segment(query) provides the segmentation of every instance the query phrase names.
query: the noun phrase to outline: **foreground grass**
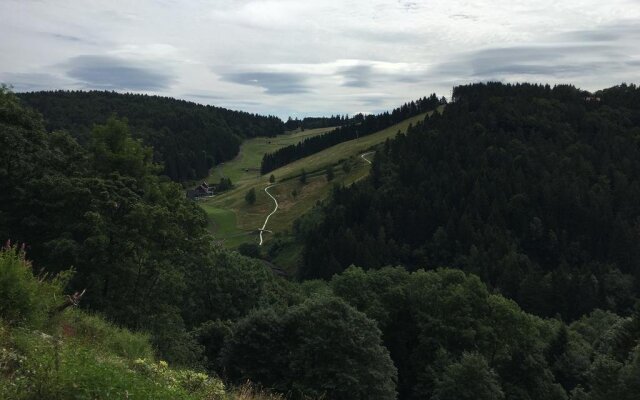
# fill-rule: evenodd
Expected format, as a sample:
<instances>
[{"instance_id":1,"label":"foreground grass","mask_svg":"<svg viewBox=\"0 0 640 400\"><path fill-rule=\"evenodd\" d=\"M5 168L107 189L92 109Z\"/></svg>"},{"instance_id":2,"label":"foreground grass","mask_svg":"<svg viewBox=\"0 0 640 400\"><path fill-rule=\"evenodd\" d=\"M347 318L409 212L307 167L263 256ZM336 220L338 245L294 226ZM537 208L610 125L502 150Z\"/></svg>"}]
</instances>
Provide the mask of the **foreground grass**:
<instances>
[{"instance_id":1,"label":"foreground grass","mask_svg":"<svg viewBox=\"0 0 640 400\"><path fill-rule=\"evenodd\" d=\"M155 359L154 352L147 335L118 327L95 315L91 315L76 309L62 307L65 276L49 280L33 277L30 263L24 259L24 253L13 247L0 248L0 309L0 400L64 400L71 399L90 400L113 399L169 400L180 399L191 400L276 399L280 397L253 390L249 384L237 389L227 389L218 377L185 368L173 368L163 361Z\"/></svg>"}]
</instances>

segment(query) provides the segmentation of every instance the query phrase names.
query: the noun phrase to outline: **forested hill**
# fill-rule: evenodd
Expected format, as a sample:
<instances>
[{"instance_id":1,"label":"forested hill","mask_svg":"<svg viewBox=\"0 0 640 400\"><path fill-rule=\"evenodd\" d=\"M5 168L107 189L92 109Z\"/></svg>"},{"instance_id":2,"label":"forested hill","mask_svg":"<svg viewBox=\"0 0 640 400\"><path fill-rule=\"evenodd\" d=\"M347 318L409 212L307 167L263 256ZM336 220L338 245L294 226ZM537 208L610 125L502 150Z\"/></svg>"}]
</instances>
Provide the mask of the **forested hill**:
<instances>
[{"instance_id":1,"label":"forested hill","mask_svg":"<svg viewBox=\"0 0 640 400\"><path fill-rule=\"evenodd\" d=\"M237 154L242 138L260 136L273 136L283 133L285 124L276 116L263 116L164 97L101 91L44 91L18 94L22 101L42 114L48 131L65 129L82 143L87 141L93 125L105 123L112 114L127 119L135 134L154 149L154 161L164 164L164 173L174 180L181 181L204 177L208 175L209 168L218 163L232 158Z\"/></svg>"},{"instance_id":2,"label":"forested hill","mask_svg":"<svg viewBox=\"0 0 640 400\"><path fill-rule=\"evenodd\" d=\"M640 88L624 85L591 94L570 86L508 85L490 83L459 87L454 90L454 103L449 104L441 116L438 112L388 144L376 154L370 178L356 186L336 190L332 202L321 210L321 222L300 223L300 234L306 241L302 278L328 278L352 264L370 268L401 264L409 268L451 266L475 273L496 290L515 300L524 308L539 315L575 318L597 307L621 311L627 310L638 296L640 270Z\"/></svg>"},{"instance_id":3,"label":"forested hill","mask_svg":"<svg viewBox=\"0 0 640 400\"><path fill-rule=\"evenodd\" d=\"M360 137L369 135L384 129L409 118L434 109L445 103L445 99L438 99L436 94L407 103L395 109L391 112L386 112L376 115L367 115L359 114L350 119L345 118L346 124L324 134L308 138L296 144L283 147L272 153L264 154L261 164L261 173L265 174L290 163L321 151L337 144Z\"/></svg>"}]
</instances>

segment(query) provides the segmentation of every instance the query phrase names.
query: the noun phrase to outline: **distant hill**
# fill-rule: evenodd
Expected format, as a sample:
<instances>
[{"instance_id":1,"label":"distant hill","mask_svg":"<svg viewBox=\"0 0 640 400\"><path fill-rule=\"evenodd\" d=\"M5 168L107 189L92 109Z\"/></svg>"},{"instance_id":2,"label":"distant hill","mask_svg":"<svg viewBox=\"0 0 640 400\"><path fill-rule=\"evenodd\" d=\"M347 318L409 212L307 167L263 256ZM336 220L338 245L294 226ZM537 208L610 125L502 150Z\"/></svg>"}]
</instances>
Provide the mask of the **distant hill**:
<instances>
[{"instance_id":1,"label":"distant hill","mask_svg":"<svg viewBox=\"0 0 640 400\"><path fill-rule=\"evenodd\" d=\"M127 118L134 135L154 148L154 159L164 165L164 173L174 180L181 181L207 177L209 168L218 163L233 158L238 152L241 141L245 138L259 136L274 136L284 132L284 123L277 117L252 114L165 97L100 91L42 91L17 94L24 103L40 112L44 116L47 130L66 130L81 142L85 142L93 125L103 123L112 115Z\"/></svg>"}]
</instances>

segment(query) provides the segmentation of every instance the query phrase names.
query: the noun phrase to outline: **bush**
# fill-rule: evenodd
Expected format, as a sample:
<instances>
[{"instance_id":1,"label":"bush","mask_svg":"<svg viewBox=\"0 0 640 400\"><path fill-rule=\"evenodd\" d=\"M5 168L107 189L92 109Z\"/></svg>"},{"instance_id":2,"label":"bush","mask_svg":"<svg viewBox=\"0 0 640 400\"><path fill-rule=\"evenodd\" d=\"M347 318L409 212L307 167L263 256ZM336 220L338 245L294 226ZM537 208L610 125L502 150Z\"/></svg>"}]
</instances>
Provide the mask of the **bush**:
<instances>
[{"instance_id":1,"label":"bush","mask_svg":"<svg viewBox=\"0 0 640 400\"><path fill-rule=\"evenodd\" d=\"M238 247L238 251L241 255L253 258L259 258L260 256L260 248L257 244L253 243L243 243Z\"/></svg>"},{"instance_id":2,"label":"bush","mask_svg":"<svg viewBox=\"0 0 640 400\"><path fill-rule=\"evenodd\" d=\"M256 197L255 188L251 188L246 194L245 196L245 200L248 204L252 205L255 203L256 199Z\"/></svg>"},{"instance_id":3,"label":"bush","mask_svg":"<svg viewBox=\"0 0 640 400\"><path fill-rule=\"evenodd\" d=\"M210 377L203 373L197 372L190 370L176 370L170 369L165 361L160 361L157 363L144 359L136 359L133 364L133 369L145 376L150 378L164 387L183 390L200 398L213 399L223 399L225 395L225 386L219 379Z\"/></svg>"},{"instance_id":4,"label":"bush","mask_svg":"<svg viewBox=\"0 0 640 400\"><path fill-rule=\"evenodd\" d=\"M62 289L65 285L70 275L65 273L57 276L52 281L46 281L44 276L38 279L33 275L31 263L25 259L25 254L24 250L8 244L0 252L0 318L4 319L9 325L24 325L34 327L38 327L44 323L51 311L62 303Z\"/></svg>"},{"instance_id":5,"label":"bush","mask_svg":"<svg viewBox=\"0 0 640 400\"><path fill-rule=\"evenodd\" d=\"M373 321L341 300L329 296L306 301L283 312L270 309L258 310L236 324L233 335L225 344L222 358L229 376L238 383L249 380L266 387L271 387L296 399L308 398L353 399L396 399L395 387L396 371L387 351L381 344L381 333Z\"/></svg>"},{"instance_id":6,"label":"bush","mask_svg":"<svg viewBox=\"0 0 640 400\"><path fill-rule=\"evenodd\" d=\"M326 169L326 178L329 182L333 180L335 176L335 174L332 166L328 166Z\"/></svg>"}]
</instances>

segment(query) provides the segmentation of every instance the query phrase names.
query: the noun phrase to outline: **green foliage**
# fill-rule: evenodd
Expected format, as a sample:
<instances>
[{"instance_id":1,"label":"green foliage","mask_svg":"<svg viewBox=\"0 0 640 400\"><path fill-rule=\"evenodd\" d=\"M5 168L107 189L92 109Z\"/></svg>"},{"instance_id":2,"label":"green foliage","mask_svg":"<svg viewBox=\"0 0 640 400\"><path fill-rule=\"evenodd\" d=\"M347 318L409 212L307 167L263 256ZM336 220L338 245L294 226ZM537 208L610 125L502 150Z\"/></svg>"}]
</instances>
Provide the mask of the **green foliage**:
<instances>
[{"instance_id":1,"label":"green foliage","mask_svg":"<svg viewBox=\"0 0 640 400\"><path fill-rule=\"evenodd\" d=\"M250 205L252 205L255 203L256 199L256 195L255 188L252 188L246 193L245 198L245 202Z\"/></svg>"},{"instance_id":2,"label":"green foliage","mask_svg":"<svg viewBox=\"0 0 640 400\"><path fill-rule=\"evenodd\" d=\"M25 252L15 246L8 246L0 250L0 318L11 325L23 325L33 327L38 327L45 323L51 312L62 303L62 289L66 284L68 273L58 276L52 280L45 280L43 275L40 281L33 275L31 263L25 259Z\"/></svg>"},{"instance_id":3,"label":"green foliage","mask_svg":"<svg viewBox=\"0 0 640 400\"><path fill-rule=\"evenodd\" d=\"M599 310L570 325L570 332L577 333L571 336L570 344L577 343L582 344L581 354L586 358L586 364L580 372L582 372L573 391L577 399L593 400L618 399L629 400L637 398L640 388L639 381L640 371L640 319L640 306L634 312L629 318L621 318Z\"/></svg>"},{"instance_id":4,"label":"green foliage","mask_svg":"<svg viewBox=\"0 0 640 400\"><path fill-rule=\"evenodd\" d=\"M443 393L449 393L450 382L445 385L443 380L448 367L462 359L464 353L477 353L483 357L488 366L497 376L498 387L507 398L563 399L564 392L555 382L545 359L549 328L544 322L521 311L516 304L498 295L490 294L486 287L477 277L448 269L426 272L421 270L411 273L402 268L385 268L369 272L353 266L342 274L335 276L330 283L334 293L376 321L383 333L384 342L398 370L398 389L401 399L430 398L436 394L437 383L441 381ZM458 366L449 372L448 380L454 379L453 373L466 367ZM495 386L490 380L486 385Z\"/></svg>"},{"instance_id":5,"label":"green foliage","mask_svg":"<svg viewBox=\"0 0 640 400\"><path fill-rule=\"evenodd\" d=\"M486 83L454 88L457 100L398 136L376 152L369 178L349 187L334 191L332 201L324 204L322 222L300 237L306 245L299 277L327 279L353 264L366 268L400 264L410 269L449 266L476 274L492 287L536 315L574 320L598 307L623 314L629 311L638 295L640 248L638 233L640 209L640 149L638 145L640 112L634 101L640 92L637 87L623 87L613 90L599 102L584 101L590 94L566 85L551 87L547 85ZM615 100L616 93L626 100Z\"/></svg>"},{"instance_id":6,"label":"green foliage","mask_svg":"<svg viewBox=\"0 0 640 400\"><path fill-rule=\"evenodd\" d=\"M188 335L179 308L187 289L185 272L210 260L205 214L194 204L186 200L182 188L155 175L156 167L151 163L149 150L133 139L125 122L110 118L105 126L96 126L87 151L64 133L46 134L38 117L21 108L16 99L7 93L0 97L0 176L0 237L30 244L30 255L38 267L54 275L63 266L73 265L76 271L70 285L75 290L87 290L82 304L105 314L115 322L137 330L143 329L152 333L154 343L172 363L190 352L194 355L183 361L191 363L198 353Z\"/></svg>"},{"instance_id":7,"label":"green foliage","mask_svg":"<svg viewBox=\"0 0 640 400\"><path fill-rule=\"evenodd\" d=\"M501 400L505 398L504 394L500 386L497 374L491 370L487 362L482 355L475 353L468 353L464 352L460 361L449 365L445 369L441 378L436 383L432 400Z\"/></svg>"},{"instance_id":8,"label":"green foliage","mask_svg":"<svg viewBox=\"0 0 640 400\"><path fill-rule=\"evenodd\" d=\"M224 192L234 187L230 178L227 178L221 177L219 182L215 189L217 193L218 192Z\"/></svg>"},{"instance_id":9,"label":"green foliage","mask_svg":"<svg viewBox=\"0 0 640 400\"><path fill-rule=\"evenodd\" d=\"M299 179L300 183L305 184L307 183L307 175L305 169L302 169Z\"/></svg>"},{"instance_id":10,"label":"green foliage","mask_svg":"<svg viewBox=\"0 0 640 400\"><path fill-rule=\"evenodd\" d=\"M253 243L242 243L238 248L238 252L244 256L249 257L255 258L259 258L260 256L260 248L257 244Z\"/></svg>"},{"instance_id":11,"label":"green foliage","mask_svg":"<svg viewBox=\"0 0 640 400\"><path fill-rule=\"evenodd\" d=\"M188 272L187 279L190 283L190 290L181 307L183 317L187 325L197 328L208 321L237 321L255 309L272 306L280 308L299 303L304 299L298 287L292 283L276 277L272 272L262 261L245 257L238 254L225 251L220 248L213 248L212 253L212 261L201 265Z\"/></svg>"},{"instance_id":12,"label":"green foliage","mask_svg":"<svg viewBox=\"0 0 640 400\"><path fill-rule=\"evenodd\" d=\"M94 91L53 91L43 92L22 93L18 95L25 103L42 113L46 119L46 126L49 131L65 129L82 143L90 141L92 126L109 124L108 119L114 115L128 120L136 139L141 139L146 146L151 146L155 149L154 160L164 165L164 173L174 180L182 181L206 177L214 164L231 159L237 154L242 138L258 136L274 136L284 132L284 123L276 116L262 116L193 103L165 97Z\"/></svg>"},{"instance_id":13,"label":"green foliage","mask_svg":"<svg viewBox=\"0 0 640 400\"><path fill-rule=\"evenodd\" d=\"M328 166L325 172L327 181L331 181L334 179L335 175L333 168L333 166Z\"/></svg>"},{"instance_id":14,"label":"green foliage","mask_svg":"<svg viewBox=\"0 0 640 400\"><path fill-rule=\"evenodd\" d=\"M342 165L342 169L345 174L349 173L350 172L352 168L350 164L350 160L346 160L340 165Z\"/></svg>"},{"instance_id":15,"label":"green foliage","mask_svg":"<svg viewBox=\"0 0 640 400\"><path fill-rule=\"evenodd\" d=\"M208 371L215 372L223 372L224 369L220 359L222 350L225 342L233 335L233 322L229 320L223 321L219 320L207 321L194 330L192 334L205 350L203 356L203 364Z\"/></svg>"},{"instance_id":16,"label":"green foliage","mask_svg":"<svg viewBox=\"0 0 640 400\"><path fill-rule=\"evenodd\" d=\"M237 324L232 338L226 343L223 353L225 366L236 383L248 378L255 382L290 394L294 398L325 396L334 399L394 399L396 371L385 348L381 345L380 332L372 321L343 302L334 298L319 298L309 300L282 313L268 309L254 312Z\"/></svg>"},{"instance_id":17,"label":"green foliage","mask_svg":"<svg viewBox=\"0 0 640 400\"><path fill-rule=\"evenodd\" d=\"M106 175L116 172L126 176L130 176L139 179L151 174L157 173L160 169L152 163L152 149L148 147L144 147L141 141L132 138L127 123L112 117L106 121L105 125L96 126L93 130L89 146L95 170L102 174Z\"/></svg>"},{"instance_id":18,"label":"green foliage","mask_svg":"<svg viewBox=\"0 0 640 400\"><path fill-rule=\"evenodd\" d=\"M189 370L178 370L170 369L167 363L163 361L156 363L143 359L138 359L133 362L133 369L142 373L142 375L150 378L161 386L170 389L180 389L199 398L214 399L221 399L225 398L225 389L224 385L220 380L211 378L205 374L196 372Z\"/></svg>"}]
</instances>

